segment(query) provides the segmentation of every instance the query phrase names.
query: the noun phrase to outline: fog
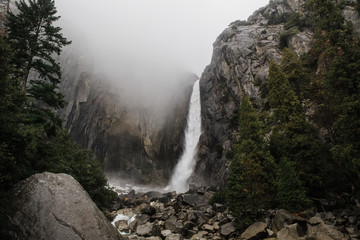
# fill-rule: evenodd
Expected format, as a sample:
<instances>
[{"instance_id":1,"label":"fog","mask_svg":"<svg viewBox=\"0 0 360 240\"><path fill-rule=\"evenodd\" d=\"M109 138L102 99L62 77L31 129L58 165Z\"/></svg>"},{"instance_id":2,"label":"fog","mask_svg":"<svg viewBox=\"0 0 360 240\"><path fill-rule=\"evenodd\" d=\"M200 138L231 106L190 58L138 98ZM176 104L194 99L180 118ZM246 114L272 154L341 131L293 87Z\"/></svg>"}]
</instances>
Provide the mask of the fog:
<instances>
[{"instance_id":1,"label":"fog","mask_svg":"<svg viewBox=\"0 0 360 240\"><path fill-rule=\"evenodd\" d=\"M267 4L269 0L133 0L56 0L57 14L61 16L59 23L63 30L64 36L73 41L73 48L82 49L94 68L94 72L105 74L109 79L130 90L136 89L141 95L145 92L156 94L160 86L165 89L170 88L183 72L191 72L200 76L206 66L210 63L212 52L212 44L220 33L232 22L239 19L244 21L257 9Z\"/></svg>"}]
</instances>

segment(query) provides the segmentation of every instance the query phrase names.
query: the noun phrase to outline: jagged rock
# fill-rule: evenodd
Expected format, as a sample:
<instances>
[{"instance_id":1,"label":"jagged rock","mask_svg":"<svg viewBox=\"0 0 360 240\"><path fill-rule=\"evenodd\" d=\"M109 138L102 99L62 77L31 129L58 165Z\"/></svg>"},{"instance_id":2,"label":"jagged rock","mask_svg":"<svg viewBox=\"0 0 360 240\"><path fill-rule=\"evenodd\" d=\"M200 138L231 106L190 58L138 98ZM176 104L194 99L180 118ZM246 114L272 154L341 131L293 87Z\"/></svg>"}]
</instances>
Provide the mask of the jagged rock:
<instances>
[{"instance_id":1,"label":"jagged rock","mask_svg":"<svg viewBox=\"0 0 360 240\"><path fill-rule=\"evenodd\" d=\"M310 219L307 225L308 231L307 236L310 237L324 235L325 237L325 235L333 239L338 240L346 239L344 234L339 231L332 225L325 224L323 220L321 218L317 217L314 217Z\"/></svg>"},{"instance_id":2,"label":"jagged rock","mask_svg":"<svg viewBox=\"0 0 360 240\"><path fill-rule=\"evenodd\" d=\"M206 200L203 196L196 194L185 194L183 197L183 202L189 205L194 207L195 206L202 206L207 205L207 201Z\"/></svg>"},{"instance_id":3,"label":"jagged rock","mask_svg":"<svg viewBox=\"0 0 360 240\"><path fill-rule=\"evenodd\" d=\"M162 238L157 236L153 236L146 238L146 240L162 240Z\"/></svg>"},{"instance_id":4,"label":"jagged rock","mask_svg":"<svg viewBox=\"0 0 360 240\"><path fill-rule=\"evenodd\" d=\"M224 212L226 208L223 204L218 203L214 203L213 206L215 211L218 212Z\"/></svg>"},{"instance_id":5,"label":"jagged rock","mask_svg":"<svg viewBox=\"0 0 360 240\"><path fill-rule=\"evenodd\" d=\"M265 237L267 236L267 232L266 229L268 225L266 223L262 222L256 222L247 228L241 235L241 239L250 240L260 239Z\"/></svg>"},{"instance_id":6,"label":"jagged rock","mask_svg":"<svg viewBox=\"0 0 360 240\"><path fill-rule=\"evenodd\" d=\"M139 214L142 213L140 214L154 215L152 214L156 213L156 209L148 203L143 203L139 205L134 209L135 214L136 213Z\"/></svg>"},{"instance_id":7,"label":"jagged rock","mask_svg":"<svg viewBox=\"0 0 360 240\"><path fill-rule=\"evenodd\" d=\"M24 239L28 240L49 239L55 240L72 239L121 239L123 239L116 230L91 200L89 196L75 179L69 175L65 174L55 174L47 172L36 174L21 182L16 189L16 195L14 199L14 206L16 206L16 212L11 218L11 222L16 230L10 233L14 239Z\"/></svg>"},{"instance_id":8,"label":"jagged rock","mask_svg":"<svg viewBox=\"0 0 360 240\"><path fill-rule=\"evenodd\" d=\"M205 231L201 231L195 234L191 237L191 240L195 240L204 239L204 235L205 236L209 233Z\"/></svg>"},{"instance_id":9,"label":"jagged rock","mask_svg":"<svg viewBox=\"0 0 360 240\"><path fill-rule=\"evenodd\" d=\"M171 234L172 234L171 230L167 230L169 229L161 231L161 234L164 238Z\"/></svg>"},{"instance_id":10,"label":"jagged rock","mask_svg":"<svg viewBox=\"0 0 360 240\"><path fill-rule=\"evenodd\" d=\"M172 232L176 231L177 218L174 216L171 217L167 220L165 222L165 228L174 231Z\"/></svg>"},{"instance_id":11,"label":"jagged rock","mask_svg":"<svg viewBox=\"0 0 360 240\"><path fill-rule=\"evenodd\" d=\"M145 223L147 224L137 226L136 230L136 234L141 236L145 236L146 237L151 236L153 226L152 224L148 222L149 223Z\"/></svg>"},{"instance_id":12,"label":"jagged rock","mask_svg":"<svg viewBox=\"0 0 360 240\"><path fill-rule=\"evenodd\" d=\"M202 224L202 229L208 232L214 233L215 231L215 227L213 225L205 224L203 226Z\"/></svg>"},{"instance_id":13,"label":"jagged rock","mask_svg":"<svg viewBox=\"0 0 360 240\"><path fill-rule=\"evenodd\" d=\"M126 220L120 220L116 222L115 221L115 226L119 231L123 232L127 232L129 229L128 221Z\"/></svg>"},{"instance_id":14,"label":"jagged rock","mask_svg":"<svg viewBox=\"0 0 360 240\"><path fill-rule=\"evenodd\" d=\"M139 224L137 220L132 221L129 225L129 229L134 232L135 232L138 225Z\"/></svg>"},{"instance_id":15,"label":"jagged rock","mask_svg":"<svg viewBox=\"0 0 360 240\"><path fill-rule=\"evenodd\" d=\"M285 13L293 13L292 7L296 10L298 1L294 0L291 7L284 1L271 1L269 5L256 11L248 20L249 25L231 26L222 32L213 45L214 47L211 62L204 71L200 80L201 101L202 105L203 126L204 132L200 139L199 148L199 156L192 179L192 183L199 185L223 185L230 161L225 155L236 141L236 128L230 126L229 121L239 107L241 98L245 94L256 101L261 100L259 85L267 80L270 61L279 63L281 56L281 51L278 47L279 36L283 31L283 24L271 25L266 25L270 15L279 15ZM305 51L309 39L307 33L293 39L293 42L289 43L289 47L301 51Z\"/></svg>"},{"instance_id":16,"label":"jagged rock","mask_svg":"<svg viewBox=\"0 0 360 240\"><path fill-rule=\"evenodd\" d=\"M348 220L349 224L353 224L357 222L357 217L355 216L349 216Z\"/></svg>"},{"instance_id":17,"label":"jagged rock","mask_svg":"<svg viewBox=\"0 0 360 240\"><path fill-rule=\"evenodd\" d=\"M178 234L172 234L168 235L165 239L166 240L183 240L184 239L182 235Z\"/></svg>"},{"instance_id":18,"label":"jagged rock","mask_svg":"<svg viewBox=\"0 0 360 240\"><path fill-rule=\"evenodd\" d=\"M100 160L106 171L115 172L117 177L130 178L139 183L146 182L157 182L162 184L165 180L162 174L170 174L181 153L188 108L193 83L198 78L193 74L180 74L176 83L172 87L168 87L163 100L159 103L151 101L141 100L144 94L130 94L129 90L112 82L104 76L94 75L92 64L84 63L84 59L92 59L72 47L65 49L59 60L62 64L63 79L60 85L60 92L65 95L65 101L69 103L67 107L58 111L58 115L64 120L64 125L70 132L73 138L84 148L92 149L96 156ZM154 167L157 166L159 170Z\"/></svg>"},{"instance_id":19,"label":"jagged rock","mask_svg":"<svg viewBox=\"0 0 360 240\"><path fill-rule=\"evenodd\" d=\"M296 222L296 224L294 224L286 226L277 233L277 240L295 240L299 239L300 236L304 236L299 234L298 230L299 226Z\"/></svg>"},{"instance_id":20,"label":"jagged rock","mask_svg":"<svg viewBox=\"0 0 360 240\"><path fill-rule=\"evenodd\" d=\"M148 222L150 218L149 216L145 214L140 214L142 215L137 215L135 221L136 221L138 225L142 225Z\"/></svg>"},{"instance_id":21,"label":"jagged rock","mask_svg":"<svg viewBox=\"0 0 360 240\"><path fill-rule=\"evenodd\" d=\"M236 229L233 223L234 222L230 222L230 223L225 224L221 226L220 227L220 233L221 235L226 237L230 236L236 232Z\"/></svg>"},{"instance_id":22,"label":"jagged rock","mask_svg":"<svg viewBox=\"0 0 360 240\"><path fill-rule=\"evenodd\" d=\"M144 197L151 198L149 199L153 200L157 199L163 196L163 194L159 192L154 191L150 191L146 193L145 192Z\"/></svg>"},{"instance_id":23,"label":"jagged rock","mask_svg":"<svg viewBox=\"0 0 360 240\"><path fill-rule=\"evenodd\" d=\"M195 224L191 221L187 221L185 222L184 223L184 228L188 230L193 229L191 228L195 227Z\"/></svg>"},{"instance_id":24,"label":"jagged rock","mask_svg":"<svg viewBox=\"0 0 360 240\"><path fill-rule=\"evenodd\" d=\"M274 219L274 224L277 229L277 230L281 230L284 226L285 224L290 225L295 223L299 223L302 227L306 227L307 219L305 219L289 212L283 209L281 209L277 211L275 216Z\"/></svg>"}]
</instances>

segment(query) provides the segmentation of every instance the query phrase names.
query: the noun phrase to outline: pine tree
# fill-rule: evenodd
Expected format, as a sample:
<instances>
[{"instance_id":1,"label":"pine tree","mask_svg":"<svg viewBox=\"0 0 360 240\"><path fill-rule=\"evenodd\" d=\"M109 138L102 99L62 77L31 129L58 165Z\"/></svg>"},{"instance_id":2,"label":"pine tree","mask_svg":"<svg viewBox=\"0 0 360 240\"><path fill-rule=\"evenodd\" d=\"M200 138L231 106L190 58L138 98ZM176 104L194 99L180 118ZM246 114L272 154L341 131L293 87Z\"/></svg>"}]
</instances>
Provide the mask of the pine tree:
<instances>
[{"instance_id":1,"label":"pine tree","mask_svg":"<svg viewBox=\"0 0 360 240\"><path fill-rule=\"evenodd\" d=\"M61 80L61 70L60 66L53 57L53 54L60 54L62 47L71 43L62 36L61 28L53 25L60 17L56 15L56 10L54 0L29 0L28 3L23 0L16 2L19 14L9 13L7 26L9 43L15 51L13 62L16 71L14 76L21 79L22 88L26 91L27 95L36 100L28 108L32 113L33 118L31 121L40 123L48 135L54 135L57 129L61 126L61 121L51 109L59 109L65 105L62 94L58 90L58 85Z\"/></svg>"},{"instance_id":2,"label":"pine tree","mask_svg":"<svg viewBox=\"0 0 360 240\"><path fill-rule=\"evenodd\" d=\"M321 148L321 142L316 134L316 130L306 121L305 112L301 105L286 76L278 65L274 63L270 65L268 85L269 93L268 101L273 112L271 119L274 125L270 140L271 152L279 165L281 161L290 161L282 166L293 166L296 170L296 175L292 175L293 179L288 179L288 181L300 181L309 193L316 193L323 187L322 176L324 173L322 160L319 156L319 151ZM289 197L297 195L289 193ZM304 204L308 200L304 198ZM303 206L299 203L299 207ZM281 198L279 201L282 202Z\"/></svg>"},{"instance_id":3,"label":"pine tree","mask_svg":"<svg viewBox=\"0 0 360 240\"><path fill-rule=\"evenodd\" d=\"M256 111L253 107L248 97L244 96L241 102L239 116L239 137L238 142L234 147L234 157L231 165L226 187L226 197L229 208L237 220L239 228L243 228L249 225L255 218L261 208L270 206L273 198L274 191L274 187L275 168L272 157L271 157L264 139L263 124L259 119Z\"/></svg>"},{"instance_id":4,"label":"pine tree","mask_svg":"<svg viewBox=\"0 0 360 240\"><path fill-rule=\"evenodd\" d=\"M352 24L346 21L343 16L339 4L334 1L328 0L311 0L306 4L307 8L310 12L310 17L315 34L315 41L310 53L316 71L316 75L311 83L313 87L313 91L312 100L315 104L315 113L312 120L325 131L325 139L329 147L333 159L331 163L332 173L334 177L332 187L337 186L339 191L347 191L351 189L351 185L360 190L360 119L360 74L359 70L360 66L360 43L358 38L353 35Z\"/></svg>"}]
</instances>

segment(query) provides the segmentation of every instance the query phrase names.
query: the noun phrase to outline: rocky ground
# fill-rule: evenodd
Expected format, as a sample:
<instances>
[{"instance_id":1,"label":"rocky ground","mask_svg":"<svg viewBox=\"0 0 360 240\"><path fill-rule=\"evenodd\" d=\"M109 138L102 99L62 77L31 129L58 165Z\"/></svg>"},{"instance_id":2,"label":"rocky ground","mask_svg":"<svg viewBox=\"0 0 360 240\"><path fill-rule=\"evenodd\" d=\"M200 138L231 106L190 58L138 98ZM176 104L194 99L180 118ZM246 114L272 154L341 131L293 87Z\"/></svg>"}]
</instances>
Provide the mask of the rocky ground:
<instances>
[{"instance_id":1,"label":"rocky ground","mask_svg":"<svg viewBox=\"0 0 360 240\"><path fill-rule=\"evenodd\" d=\"M303 239L308 240L347 240L360 239L360 205L354 199L348 198L348 204L340 209L336 208L339 202L335 197L331 200L319 199L315 200L314 209L306 212L296 214L290 213L283 209L263 211L263 217L248 228L243 232L237 231L234 224L234 218L226 207L220 203L208 204L213 192L203 189L197 189L184 194L178 194L171 192L163 194L158 192L137 193L133 191L127 194L120 194L111 214L117 218L112 222L123 235L124 239L173 240L192 239L243 239L254 240L258 239L281 240Z\"/></svg>"}]
</instances>

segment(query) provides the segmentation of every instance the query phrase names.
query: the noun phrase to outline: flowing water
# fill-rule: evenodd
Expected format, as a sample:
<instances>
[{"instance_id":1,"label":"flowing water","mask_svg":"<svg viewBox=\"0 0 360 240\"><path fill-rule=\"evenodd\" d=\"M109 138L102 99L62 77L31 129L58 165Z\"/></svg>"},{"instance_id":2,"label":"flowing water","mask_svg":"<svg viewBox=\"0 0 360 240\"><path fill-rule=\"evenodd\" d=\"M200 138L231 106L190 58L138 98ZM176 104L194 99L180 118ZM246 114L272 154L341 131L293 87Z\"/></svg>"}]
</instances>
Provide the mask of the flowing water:
<instances>
[{"instance_id":1,"label":"flowing water","mask_svg":"<svg viewBox=\"0 0 360 240\"><path fill-rule=\"evenodd\" d=\"M201 107L200 98L199 79L194 84L192 93L190 101L189 110L187 120L187 124L185 132L185 138L184 151L177 165L176 166L168 187L166 189L175 191L178 193L187 191L189 187L188 185L188 181L193 172L196 161L197 146L201 133Z\"/></svg>"}]
</instances>

